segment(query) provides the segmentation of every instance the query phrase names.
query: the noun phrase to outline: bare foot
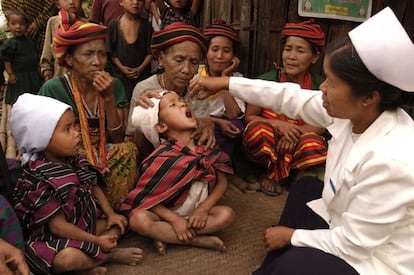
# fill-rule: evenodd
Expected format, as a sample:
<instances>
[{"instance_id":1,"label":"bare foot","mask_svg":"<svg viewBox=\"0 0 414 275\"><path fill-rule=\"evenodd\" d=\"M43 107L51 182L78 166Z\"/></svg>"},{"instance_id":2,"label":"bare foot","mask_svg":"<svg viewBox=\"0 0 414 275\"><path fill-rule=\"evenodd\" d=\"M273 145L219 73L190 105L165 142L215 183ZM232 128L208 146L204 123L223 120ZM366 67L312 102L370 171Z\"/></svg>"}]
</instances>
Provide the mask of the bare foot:
<instances>
[{"instance_id":1,"label":"bare foot","mask_svg":"<svg viewBox=\"0 0 414 275\"><path fill-rule=\"evenodd\" d=\"M138 264L142 259L143 257L143 250L139 248L131 247L129 248L117 248L113 251L108 253L108 262L112 262L121 264L134 265Z\"/></svg>"},{"instance_id":2,"label":"bare foot","mask_svg":"<svg viewBox=\"0 0 414 275\"><path fill-rule=\"evenodd\" d=\"M156 249L159 254L160 255L164 255L166 252L166 244L160 241L156 240L154 240L154 244Z\"/></svg>"},{"instance_id":3,"label":"bare foot","mask_svg":"<svg viewBox=\"0 0 414 275\"><path fill-rule=\"evenodd\" d=\"M95 267L85 271L76 272L77 275L105 275L107 272L107 268L102 266L98 266L96 267Z\"/></svg>"},{"instance_id":4,"label":"bare foot","mask_svg":"<svg viewBox=\"0 0 414 275\"><path fill-rule=\"evenodd\" d=\"M197 247L212 249L217 250L221 252L225 252L226 248L223 241L219 238L216 236L197 236L196 239L195 237L191 243L191 244Z\"/></svg>"}]
</instances>

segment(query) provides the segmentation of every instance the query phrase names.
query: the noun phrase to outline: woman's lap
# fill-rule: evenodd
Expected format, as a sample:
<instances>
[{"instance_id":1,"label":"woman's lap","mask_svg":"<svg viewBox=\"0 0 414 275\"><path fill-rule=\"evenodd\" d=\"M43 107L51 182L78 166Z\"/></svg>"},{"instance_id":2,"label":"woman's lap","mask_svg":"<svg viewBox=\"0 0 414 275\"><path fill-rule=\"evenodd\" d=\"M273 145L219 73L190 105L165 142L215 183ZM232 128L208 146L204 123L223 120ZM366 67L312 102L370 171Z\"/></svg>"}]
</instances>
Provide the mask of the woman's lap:
<instances>
[{"instance_id":1,"label":"woman's lap","mask_svg":"<svg viewBox=\"0 0 414 275\"><path fill-rule=\"evenodd\" d=\"M120 204L127 195L135 186L138 173L137 161L138 151L134 143L130 142L124 142L122 143L114 144L108 151L108 166L110 170L110 174L106 176L108 191L107 197L114 209L118 210Z\"/></svg>"},{"instance_id":2,"label":"woman's lap","mask_svg":"<svg viewBox=\"0 0 414 275\"><path fill-rule=\"evenodd\" d=\"M289 247L287 248L269 252L258 270L253 273L254 275L269 274L354 274L358 274L351 266L341 259L333 255L314 248L304 247ZM323 186L323 182L314 177L307 176L300 179L297 182L293 183L280 220L279 225L287 226L292 228L311 229L321 229L328 228L328 224L306 205L307 202L321 197Z\"/></svg>"},{"instance_id":3,"label":"woman's lap","mask_svg":"<svg viewBox=\"0 0 414 275\"><path fill-rule=\"evenodd\" d=\"M254 275L287 274L291 275L298 274L325 274L348 275L355 275L359 273L351 266L340 258L328 253L326 253L318 249L305 247L291 247L278 255L274 255L278 253L277 251L269 253L262 266L252 274Z\"/></svg>"}]
</instances>

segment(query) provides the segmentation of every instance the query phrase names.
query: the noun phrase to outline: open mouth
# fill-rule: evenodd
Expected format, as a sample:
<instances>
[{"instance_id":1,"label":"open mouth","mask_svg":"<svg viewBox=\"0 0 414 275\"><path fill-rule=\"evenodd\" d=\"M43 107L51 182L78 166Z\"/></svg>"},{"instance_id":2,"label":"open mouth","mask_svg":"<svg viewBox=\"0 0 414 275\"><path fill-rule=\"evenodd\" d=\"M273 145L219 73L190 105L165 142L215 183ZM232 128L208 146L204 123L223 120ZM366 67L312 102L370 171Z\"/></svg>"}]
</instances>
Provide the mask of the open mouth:
<instances>
[{"instance_id":1,"label":"open mouth","mask_svg":"<svg viewBox=\"0 0 414 275\"><path fill-rule=\"evenodd\" d=\"M185 114L187 118L191 118L192 119L193 118L193 114L191 110L188 108L187 108L185 112Z\"/></svg>"}]
</instances>

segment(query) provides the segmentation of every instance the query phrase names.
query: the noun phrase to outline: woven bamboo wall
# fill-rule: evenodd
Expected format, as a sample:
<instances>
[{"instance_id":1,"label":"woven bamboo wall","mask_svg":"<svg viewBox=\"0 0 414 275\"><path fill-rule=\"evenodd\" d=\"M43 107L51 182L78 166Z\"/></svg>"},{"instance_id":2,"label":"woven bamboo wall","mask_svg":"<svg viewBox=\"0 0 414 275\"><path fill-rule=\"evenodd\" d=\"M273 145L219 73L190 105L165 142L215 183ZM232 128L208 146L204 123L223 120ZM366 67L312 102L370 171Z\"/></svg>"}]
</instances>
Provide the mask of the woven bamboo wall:
<instances>
[{"instance_id":1,"label":"woven bamboo wall","mask_svg":"<svg viewBox=\"0 0 414 275\"><path fill-rule=\"evenodd\" d=\"M221 18L225 20L241 33L242 46L239 55L242 62L239 69L243 74L250 77L254 77L272 69L274 61L280 65L280 54L281 50L280 35L281 30L287 22L297 22L307 20L297 14L298 0L233 0L229 1L215 0L204 0L204 4L201 16L202 27L206 26L215 18ZM414 37L414 1L410 0L373 0L372 11L373 14L385 7L390 6L395 12L411 36ZM343 35L359 23L340 20L326 19L315 19L326 33L328 42L339 36ZM314 70L321 72L321 65L319 61L315 66Z\"/></svg>"}]
</instances>

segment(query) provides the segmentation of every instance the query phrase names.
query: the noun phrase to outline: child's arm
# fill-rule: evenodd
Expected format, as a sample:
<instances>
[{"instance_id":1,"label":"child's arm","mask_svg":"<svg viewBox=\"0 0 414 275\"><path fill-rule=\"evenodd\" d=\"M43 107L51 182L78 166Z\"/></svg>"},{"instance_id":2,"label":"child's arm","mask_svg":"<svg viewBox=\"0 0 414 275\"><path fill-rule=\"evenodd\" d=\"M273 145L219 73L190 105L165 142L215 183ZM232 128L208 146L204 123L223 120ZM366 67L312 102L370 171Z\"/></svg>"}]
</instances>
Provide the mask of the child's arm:
<instances>
[{"instance_id":1,"label":"child's arm","mask_svg":"<svg viewBox=\"0 0 414 275\"><path fill-rule=\"evenodd\" d=\"M187 220L183 217L182 217L173 211L167 208L162 205L157 205L150 210L157 215L163 220L171 224L176 233L179 240L182 241L187 241L193 239L196 235L195 231L192 229L188 228L187 224Z\"/></svg>"},{"instance_id":2,"label":"child's arm","mask_svg":"<svg viewBox=\"0 0 414 275\"><path fill-rule=\"evenodd\" d=\"M213 206L215 206L218 201L224 194L227 188L227 179L226 174L220 171L217 171L217 183L214 189L206 199L206 200L201 203L191 214L188 219L189 228L200 229L204 228L207 222L207 218L210 210Z\"/></svg>"},{"instance_id":3,"label":"child's arm","mask_svg":"<svg viewBox=\"0 0 414 275\"><path fill-rule=\"evenodd\" d=\"M157 1L153 0L152 0L150 6L151 12L155 19L156 19L156 23L159 24L160 24L160 19L161 15L160 12L160 8L157 3Z\"/></svg>"},{"instance_id":4,"label":"child's arm","mask_svg":"<svg viewBox=\"0 0 414 275\"><path fill-rule=\"evenodd\" d=\"M11 61L6 61L5 59L4 63L5 69L9 77L8 80L8 82L12 84L16 84L18 79L17 78L13 71Z\"/></svg>"},{"instance_id":5,"label":"child's arm","mask_svg":"<svg viewBox=\"0 0 414 275\"><path fill-rule=\"evenodd\" d=\"M40 60L40 69L43 78L45 82L53 77L54 69L54 62L53 51L52 47L53 39L52 24L56 23L54 17L51 17L48 21L46 27L45 38L41 55Z\"/></svg>"},{"instance_id":6,"label":"child's arm","mask_svg":"<svg viewBox=\"0 0 414 275\"><path fill-rule=\"evenodd\" d=\"M92 188L92 192L96 199L99 203L103 212L107 218L107 225L106 230L108 230L113 226L115 225L119 227L121 231L121 234L124 234L126 228L128 224L127 218L114 212L101 188L98 186L94 185Z\"/></svg>"},{"instance_id":7,"label":"child's arm","mask_svg":"<svg viewBox=\"0 0 414 275\"><path fill-rule=\"evenodd\" d=\"M61 209L60 212L48 222L48 226L51 233L60 238L64 238L81 241L85 242L94 243L100 246L103 251L108 251L108 250L116 248L117 244L117 237L119 236L106 234L100 236L96 236L85 231L79 228L73 224L67 222L64 213Z\"/></svg>"},{"instance_id":8,"label":"child's arm","mask_svg":"<svg viewBox=\"0 0 414 275\"><path fill-rule=\"evenodd\" d=\"M201 0L193 0L190 8L190 11L193 16L197 14L199 10L201 4Z\"/></svg>"}]
</instances>

